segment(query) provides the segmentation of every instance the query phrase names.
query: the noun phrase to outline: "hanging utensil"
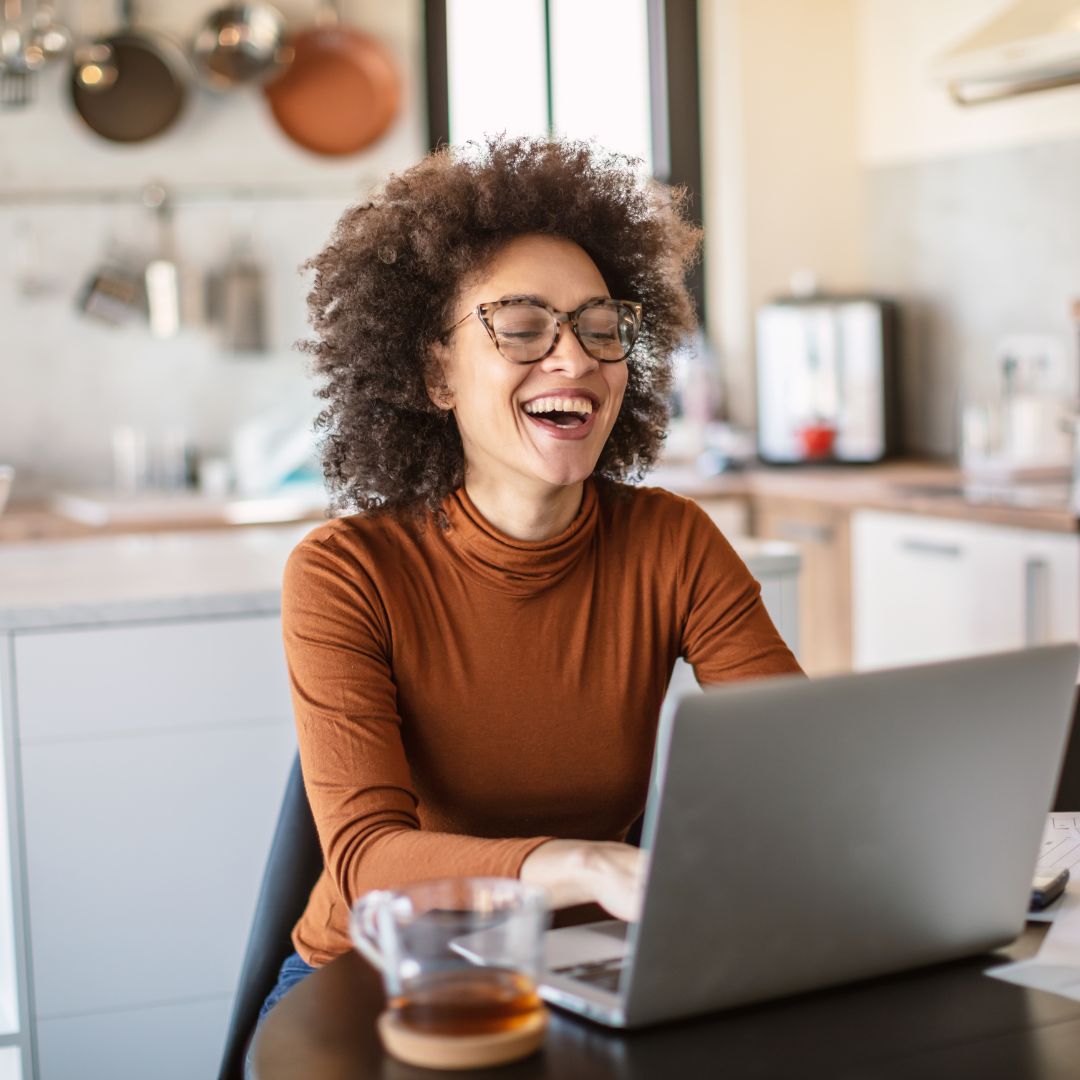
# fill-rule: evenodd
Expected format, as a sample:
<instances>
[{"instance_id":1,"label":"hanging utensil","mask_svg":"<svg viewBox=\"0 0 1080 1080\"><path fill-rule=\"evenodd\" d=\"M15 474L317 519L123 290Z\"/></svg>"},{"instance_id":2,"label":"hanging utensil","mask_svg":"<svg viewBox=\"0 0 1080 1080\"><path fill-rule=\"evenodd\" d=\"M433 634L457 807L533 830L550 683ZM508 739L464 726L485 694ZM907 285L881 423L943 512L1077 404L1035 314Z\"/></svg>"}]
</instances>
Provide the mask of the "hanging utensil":
<instances>
[{"instance_id":1,"label":"hanging utensil","mask_svg":"<svg viewBox=\"0 0 1080 1080\"><path fill-rule=\"evenodd\" d=\"M156 338L171 338L179 332L181 319L180 274L176 259L171 205L166 190L159 184L151 184L144 189L143 198L144 204L154 211L158 225L158 254L147 264L144 273L150 333Z\"/></svg>"},{"instance_id":2,"label":"hanging utensil","mask_svg":"<svg viewBox=\"0 0 1080 1080\"><path fill-rule=\"evenodd\" d=\"M276 75L292 58L292 50L285 44L286 22L280 12L268 2L230 4L211 12L192 40L191 49L192 60L202 82L212 90L224 91L263 81Z\"/></svg>"},{"instance_id":3,"label":"hanging utensil","mask_svg":"<svg viewBox=\"0 0 1080 1080\"><path fill-rule=\"evenodd\" d=\"M53 2L38 2L31 20L31 32L30 39L31 45L41 50L46 63L62 58L70 52L72 37L69 28L57 20Z\"/></svg>"},{"instance_id":4,"label":"hanging utensil","mask_svg":"<svg viewBox=\"0 0 1080 1080\"><path fill-rule=\"evenodd\" d=\"M86 280L76 300L77 308L85 314L111 325L122 325L135 318L146 318L146 300L144 275L129 256L110 241L105 258Z\"/></svg>"},{"instance_id":5,"label":"hanging utensil","mask_svg":"<svg viewBox=\"0 0 1080 1080\"><path fill-rule=\"evenodd\" d=\"M2 7L3 21L0 27L0 108L5 109L23 108L33 102L36 72L46 63L46 56L41 47L33 43L23 26L23 12L21 0L3 0Z\"/></svg>"},{"instance_id":6,"label":"hanging utensil","mask_svg":"<svg viewBox=\"0 0 1080 1080\"><path fill-rule=\"evenodd\" d=\"M334 0L323 0L319 7L315 26L292 37L293 60L282 76L267 85L264 90L275 119L286 135L299 145L316 153L332 156L350 155L365 148L385 133L398 112L402 83L394 57L377 39L341 23Z\"/></svg>"},{"instance_id":7,"label":"hanging utensil","mask_svg":"<svg viewBox=\"0 0 1080 1080\"><path fill-rule=\"evenodd\" d=\"M94 132L109 140L124 143L143 141L165 132L179 117L185 101L190 70L180 47L163 35L135 30L132 0L121 3L122 26L119 31L76 51L70 83L72 101L80 116Z\"/></svg>"},{"instance_id":8,"label":"hanging utensil","mask_svg":"<svg viewBox=\"0 0 1080 1080\"><path fill-rule=\"evenodd\" d=\"M231 353L265 353L268 349L266 326L266 279L264 270L256 258L250 235L245 239L235 243L228 263L214 278L210 291L212 318L218 325L222 350Z\"/></svg>"}]
</instances>

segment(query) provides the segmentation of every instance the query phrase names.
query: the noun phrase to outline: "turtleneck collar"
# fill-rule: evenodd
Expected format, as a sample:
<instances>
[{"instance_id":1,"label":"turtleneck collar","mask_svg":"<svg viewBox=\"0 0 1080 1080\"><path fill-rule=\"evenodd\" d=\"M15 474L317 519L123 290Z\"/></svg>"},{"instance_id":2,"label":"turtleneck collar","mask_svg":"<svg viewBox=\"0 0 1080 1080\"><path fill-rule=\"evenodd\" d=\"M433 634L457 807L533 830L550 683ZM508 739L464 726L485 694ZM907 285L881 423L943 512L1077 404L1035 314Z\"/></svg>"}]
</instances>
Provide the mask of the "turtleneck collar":
<instances>
[{"instance_id":1,"label":"turtleneck collar","mask_svg":"<svg viewBox=\"0 0 1080 1080\"><path fill-rule=\"evenodd\" d=\"M469 570L486 584L501 591L522 596L542 591L565 577L581 557L592 541L598 519L598 497L594 481L590 478L584 482L582 503L573 521L559 534L541 541L525 541L512 538L501 532L483 517L462 485L442 502L450 527L447 538Z\"/></svg>"}]
</instances>

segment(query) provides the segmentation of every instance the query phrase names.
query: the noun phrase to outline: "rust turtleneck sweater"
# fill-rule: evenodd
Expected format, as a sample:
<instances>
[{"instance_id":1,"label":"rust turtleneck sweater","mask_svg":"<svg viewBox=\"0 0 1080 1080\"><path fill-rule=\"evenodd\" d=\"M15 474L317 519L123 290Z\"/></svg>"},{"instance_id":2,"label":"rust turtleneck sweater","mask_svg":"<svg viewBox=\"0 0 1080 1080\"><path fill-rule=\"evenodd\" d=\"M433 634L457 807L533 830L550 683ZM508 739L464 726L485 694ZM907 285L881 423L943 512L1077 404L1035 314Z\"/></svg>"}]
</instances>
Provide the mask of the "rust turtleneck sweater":
<instances>
[{"instance_id":1,"label":"rust turtleneck sweater","mask_svg":"<svg viewBox=\"0 0 1080 1080\"><path fill-rule=\"evenodd\" d=\"M317 966L349 948L348 907L362 892L444 875L517 875L526 856L547 838L622 839L644 807L658 717L675 658L684 655L703 684L800 670L763 608L757 584L717 528L695 503L663 490L587 481L577 517L560 535L537 543L510 539L485 521L462 487L446 499L449 532L430 521L422 531L388 516L361 514L321 524L300 543L288 560L283 587L283 626L304 778L326 864L292 939L303 959Z\"/></svg>"}]
</instances>

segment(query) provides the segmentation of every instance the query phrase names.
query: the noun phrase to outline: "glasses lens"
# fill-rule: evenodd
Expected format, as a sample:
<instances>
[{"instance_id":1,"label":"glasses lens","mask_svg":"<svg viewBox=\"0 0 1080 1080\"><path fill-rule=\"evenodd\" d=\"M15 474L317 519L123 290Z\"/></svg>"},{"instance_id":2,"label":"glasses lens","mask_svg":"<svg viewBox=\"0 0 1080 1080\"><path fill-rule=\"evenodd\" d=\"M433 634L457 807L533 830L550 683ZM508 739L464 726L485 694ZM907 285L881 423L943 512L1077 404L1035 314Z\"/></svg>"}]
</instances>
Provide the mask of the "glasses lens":
<instances>
[{"instance_id":1,"label":"glasses lens","mask_svg":"<svg viewBox=\"0 0 1080 1080\"><path fill-rule=\"evenodd\" d=\"M499 350L506 358L516 362L529 362L537 360L547 352L553 341L555 333L555 322L545 309L529 302L507 304L494 310L491 316L491 322Z\"/></svg>"},{"instance_id":2,"label":"glasses lens","mask_svg":"<svg viewBox=\"0 0 1080 1080\"><path fill-rule=\"evenodd\" d=\"M603 361L619 361L628 355L636 339L638 327L633 309L623 303L608 301L600 301L584 308L578 316L577 325L578 336L585 350L596 359Z\"/></svg>"}]
</instances>

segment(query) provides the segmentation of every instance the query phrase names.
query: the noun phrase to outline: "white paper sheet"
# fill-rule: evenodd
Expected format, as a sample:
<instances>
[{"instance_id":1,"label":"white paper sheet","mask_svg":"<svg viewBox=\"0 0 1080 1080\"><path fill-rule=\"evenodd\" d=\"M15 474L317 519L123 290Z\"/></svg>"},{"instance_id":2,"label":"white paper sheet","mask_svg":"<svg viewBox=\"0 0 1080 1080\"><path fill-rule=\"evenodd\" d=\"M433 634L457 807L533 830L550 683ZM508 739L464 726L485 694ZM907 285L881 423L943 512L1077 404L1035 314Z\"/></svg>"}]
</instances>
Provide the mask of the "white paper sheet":
<instances>
[{"instance_id":1,"label":"white paper sheet","mask_svg":"<svg viewBox=\"0 0 1080 1080\"><path fill-rule=\"evenodd\" d=\"M1051 924L1038 953L1034 958L988 970L985 974L1017 984L1047 991L1080 1001L1080 813L1070 814L1055 813L1050 815L1044 835L1038 866L1040 870L1070 869L1070 882L1062 898L1041 914L1050 916Z\"/></svg>"}]
</instances>

